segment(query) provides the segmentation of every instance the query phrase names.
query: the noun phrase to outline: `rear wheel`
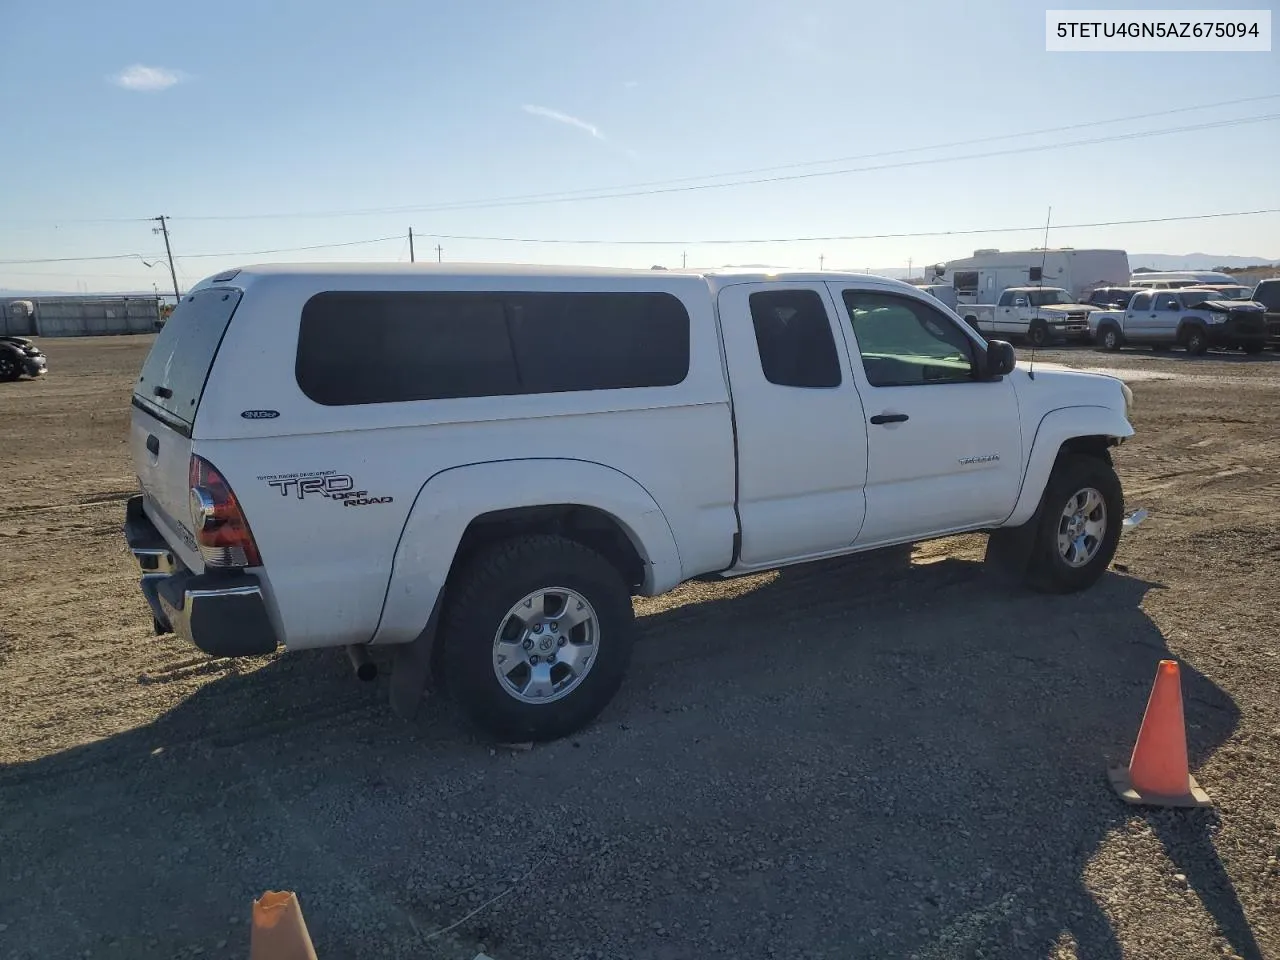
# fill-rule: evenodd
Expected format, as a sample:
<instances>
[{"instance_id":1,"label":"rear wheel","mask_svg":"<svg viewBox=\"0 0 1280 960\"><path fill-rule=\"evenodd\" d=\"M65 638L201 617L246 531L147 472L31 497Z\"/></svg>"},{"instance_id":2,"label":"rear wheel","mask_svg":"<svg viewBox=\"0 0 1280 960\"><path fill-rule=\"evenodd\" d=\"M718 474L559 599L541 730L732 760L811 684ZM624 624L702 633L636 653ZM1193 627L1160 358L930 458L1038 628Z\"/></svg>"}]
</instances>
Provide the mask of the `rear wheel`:
<instances>
[{"instance_id":1,"label":"rear wheel","mask_svg":"<svg viewBox=\"0 0 1280 960\"><path fill-rule=\"evenodd\" d=\"M1035 320L1030 326L1028 333L1028 339L1032 346L1039 348L1043 348L1049 343L1050 337L1050 331L1047 323L1041 320Z\"/></svg>"},{"instance_id":2,"label":"rear wheel","mask_svg":"<svg viewBox=\"0 0 1280 960\"><path fill-rule=\"evenodd\" d=\"M1032 550L1027 580L1032 587L1046 592L1068 593L1087 589L1101 577L1114 557L1123 524L1123 491L1114 469L1104 458L1070 453L1061 457L1055 467L1045 491L1043 507Z\"/></svg>"},{"instance_id":3,"label":"rear wheel","mask_svg":"<svg viewBox=\"0 0 1280 960\"><path fill-rule=\"evenodd\" d=\"M501 740L542 741L566 736L586 725L604 709L619 688L630 659L634 624L630 593L622 577L603 556L577 542L556 536L535 535L502 543L477 555L458 576L442 625L440 661L447 691L476 725Z\"/></svg>"}]
</instances>

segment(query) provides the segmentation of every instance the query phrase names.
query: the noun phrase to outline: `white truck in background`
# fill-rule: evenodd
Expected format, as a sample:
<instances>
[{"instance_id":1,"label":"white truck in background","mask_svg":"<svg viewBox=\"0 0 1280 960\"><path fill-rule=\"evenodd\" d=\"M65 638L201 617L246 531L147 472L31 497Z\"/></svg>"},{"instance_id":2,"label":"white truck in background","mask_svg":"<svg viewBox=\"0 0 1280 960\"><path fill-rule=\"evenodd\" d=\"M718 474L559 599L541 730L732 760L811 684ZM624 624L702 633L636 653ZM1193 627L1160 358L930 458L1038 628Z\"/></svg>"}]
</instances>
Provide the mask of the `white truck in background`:
<instances>
[{"instance_id":1,"label":"white truck in background","mask_svg":"<svg viewBox=\"0 0 1280 960\"><path fill-rule=\"evenodd\" d=\"M995 249L978 249L973 256L936 265L927 281L949 283L954 287L959 304L995 304L1007 288L1041 285L1064 289L1074 303L1084 300L1093 289L1104 286L1122 286L1128 284L1131 274L1127 253L1123 250L1058 248L1003 251Z\"/></svg>"},{"instance_id":2,"label":"white truck in background","mask_svg":"<svg viewBox=\"0 0 1280 960\"><path fill-rule=\"evenodd\" d=\"M960 304L955 309L969 325L987 337L1018 338L1038 347L1043 347L1056 340L1086 342L1090 337L1089 313L1097 308L1090 305L1073 302L1068 292L1061 287L1011 287L1004 290L996 304Z\"/></svg>"}]
</instances>

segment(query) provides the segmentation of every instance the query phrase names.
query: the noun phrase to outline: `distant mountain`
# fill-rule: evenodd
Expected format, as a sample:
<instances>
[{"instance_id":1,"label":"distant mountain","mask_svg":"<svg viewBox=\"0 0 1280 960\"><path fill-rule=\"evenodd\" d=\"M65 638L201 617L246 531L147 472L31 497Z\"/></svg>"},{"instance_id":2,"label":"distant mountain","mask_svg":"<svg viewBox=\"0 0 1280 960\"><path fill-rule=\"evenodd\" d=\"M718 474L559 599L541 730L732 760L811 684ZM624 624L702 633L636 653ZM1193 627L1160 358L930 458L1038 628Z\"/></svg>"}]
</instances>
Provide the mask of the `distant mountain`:
<instances>
[{"instance_id":1,"label":"distant mountain","mask_svg":"<svg viewBox=\"0 0 1280 960\"><path fill-rule=\"evenodd\" d=\"M1193 253L1181 255L1130 253L1129 258L1131 269L1145 267L1154 270L1168 271L1179 270L1197 270L1212 271L1219 267L1280 266L1280 260L1271 260L1260 257L1247 257Z\"/></svg>"},{"instance_id":2,"label":"distant mountain","mask_svg":"<svg viewBox=\"0 0 1280 960\"><path fill-rule=\"evenodd\" d=\"M1259 257L1249 257L1192 253L1182 255L1129 253L1130 269L1144 268L1163 271L1184 270L1212 271L1220 267L1253 267L1280 266L1280 261ZM865 266L854 266L843 268L831 268L844 271L877 275L900 279L908 278L909 274L906 266L890 267L873 267L869 269ZM921 277L924 265L916 265L912 271L917 280Z\"/></svg>"}]
</instances>

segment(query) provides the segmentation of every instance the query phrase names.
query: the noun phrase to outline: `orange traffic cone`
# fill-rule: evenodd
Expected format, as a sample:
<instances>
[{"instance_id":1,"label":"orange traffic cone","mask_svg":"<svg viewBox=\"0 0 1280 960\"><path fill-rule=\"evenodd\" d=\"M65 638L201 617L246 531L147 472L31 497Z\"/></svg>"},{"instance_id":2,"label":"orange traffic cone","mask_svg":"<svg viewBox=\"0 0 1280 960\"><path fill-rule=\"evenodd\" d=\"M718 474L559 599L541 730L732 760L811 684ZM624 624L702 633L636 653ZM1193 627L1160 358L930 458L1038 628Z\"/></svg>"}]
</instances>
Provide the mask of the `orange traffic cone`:
<instances>
[{"instance_id":1,"label":"orange traffic cone","mask_svg":"<svg viewBox=\"0 0 1280 960\"><path fill-rule=\"evenodd\" d=\"M1128 768L1116 767L1108 771L1109 780L1119 795L1130 804L1172 807L1203 807L1213 805L1189 771L1179 667L1177 660L1160 660L1155 680Z\"/></svg>"},{"instance_id":2,"label":"orange traffic cone","mask_svg":"<svg viewBox=\"0 0 1280 960\"><path fill-rule=\"evenodd\" d=\"M250 949L250 960L317 960L316 955L296 895L292 892L277 892L267 891L260 900L253 901Z\"/></svg>"}]
</instances>

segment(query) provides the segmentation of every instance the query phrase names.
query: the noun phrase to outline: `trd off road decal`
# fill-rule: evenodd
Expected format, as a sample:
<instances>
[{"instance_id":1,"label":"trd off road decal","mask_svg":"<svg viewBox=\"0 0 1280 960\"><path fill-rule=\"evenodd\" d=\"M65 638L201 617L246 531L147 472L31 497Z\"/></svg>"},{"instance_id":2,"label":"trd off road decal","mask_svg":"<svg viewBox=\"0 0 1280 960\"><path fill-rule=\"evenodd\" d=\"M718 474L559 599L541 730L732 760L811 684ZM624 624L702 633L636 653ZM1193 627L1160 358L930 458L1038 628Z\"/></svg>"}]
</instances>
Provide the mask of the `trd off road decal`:
<instances>
[{"instance_id":1,"label":"trd off road decal","mask_svg":"<svg viewBox=\"0 0 1280 960\"><path fill-rule=\"evenodd\" d=\"M368 490L358 490L353 477L328 470L297 473L258 476L258 479L277 489L283 497L295 496L301 500L317 496L340 502L346 507L393 503L393 496L370 496Z\"/></svg>"}]
</instances>

